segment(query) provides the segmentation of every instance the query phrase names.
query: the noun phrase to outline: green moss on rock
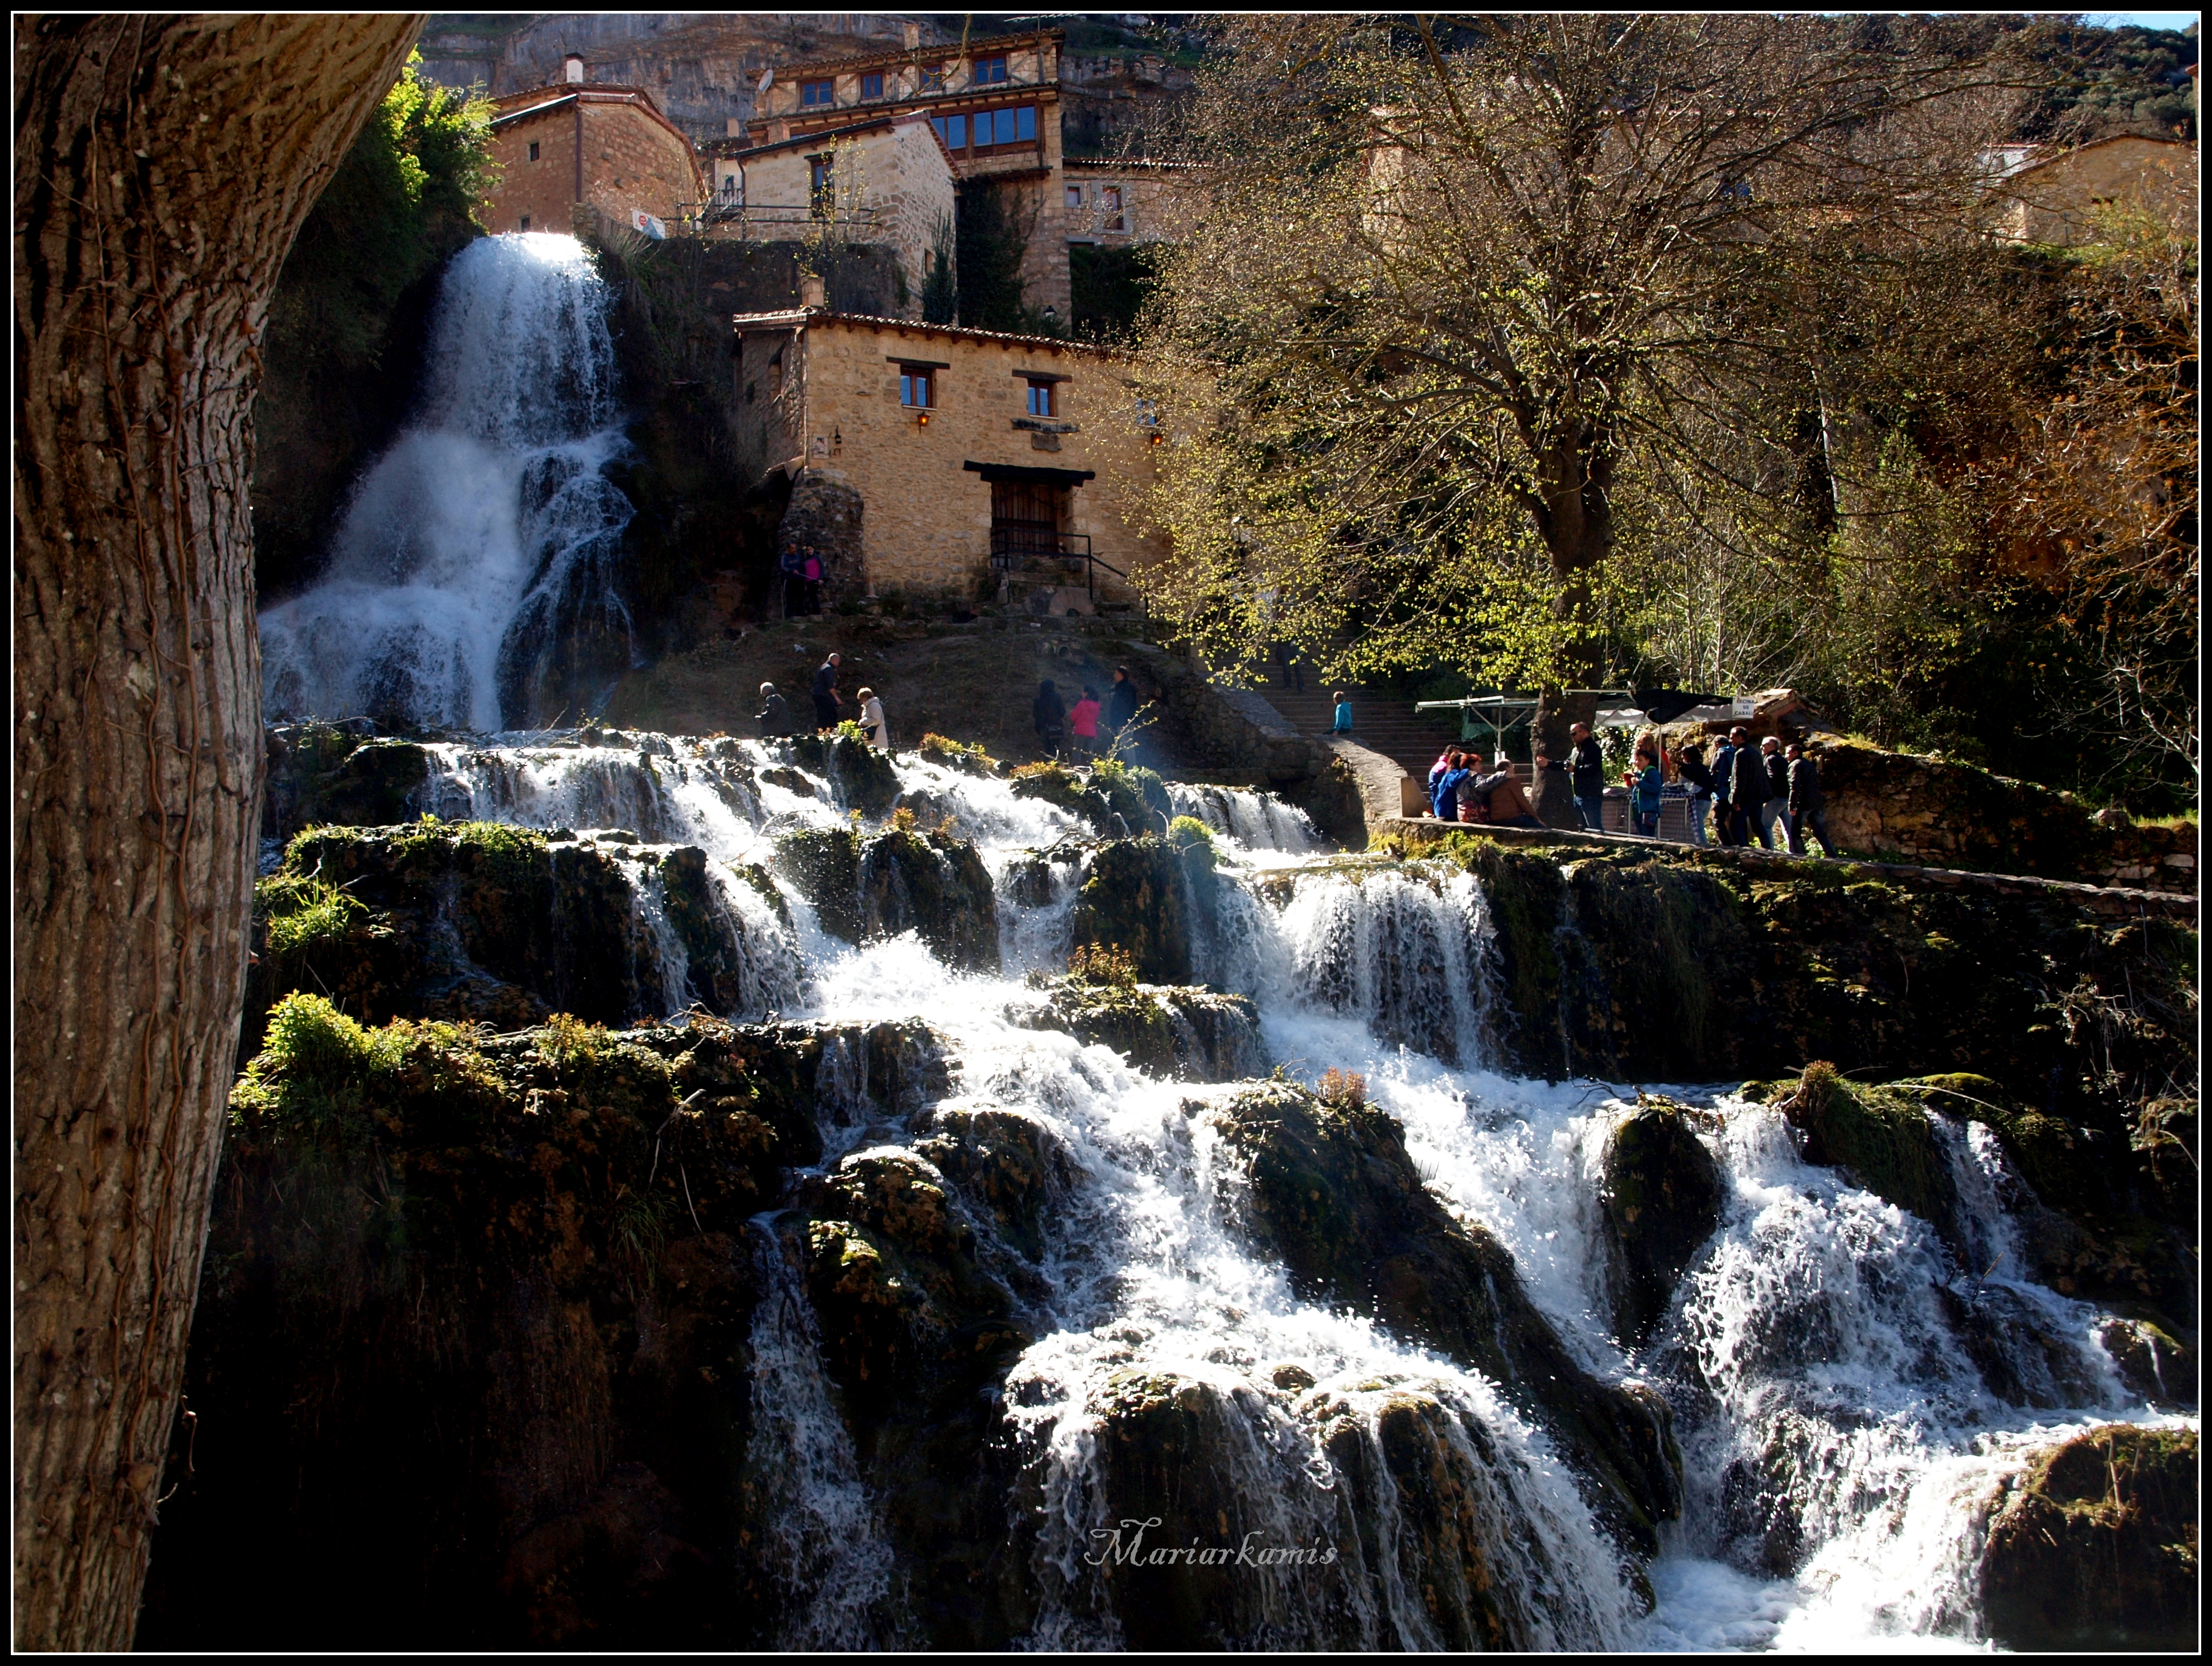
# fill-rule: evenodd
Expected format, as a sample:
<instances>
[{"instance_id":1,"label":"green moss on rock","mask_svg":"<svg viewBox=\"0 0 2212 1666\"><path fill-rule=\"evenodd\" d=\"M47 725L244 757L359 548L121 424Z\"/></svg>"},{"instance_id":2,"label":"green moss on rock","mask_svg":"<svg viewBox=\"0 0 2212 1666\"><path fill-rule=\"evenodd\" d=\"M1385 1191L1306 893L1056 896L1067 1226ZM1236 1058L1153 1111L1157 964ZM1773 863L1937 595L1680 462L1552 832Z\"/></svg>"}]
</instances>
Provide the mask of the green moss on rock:
<instances>
[{"instance_id":1,"label":"green moss on rock","mask_svg":"<svg viewBox=\"0 0 2212 1666\"><path fill-rule=\"evenodd\" d=\"M1149 836L1138 840L1117 841L1100 848L1079 895L1073 918L1073 941L1077 944L1105 944L1118 947L1132 957L1139 979L1150 983L1186 985L1191 976L1190 921L1182 858L1166 840Z\"/></svg>"},{"instance_id":2,"label":"green moss on rock","mask_svg":"<svg viewBox=\"0 0 2212 1666\"><path fill-rule=\"evenodd\" d=\"M1612 1262L1616 1335L1632 1347L1646 1340L1668 1309L1676 1284L1696 1254L1717 1227L1725 1193L1718 1165L1699 1140L1685 1108L1662 1098L1639 1097L1638 1109L1617 1127L1605 1152L1600 1201Z\"/></svg>"},{"instance_id":3,"label":"green moss on rock","mask_svg":"<svg viewBox=\"0 0 2212 1666\"><path fill-rule=\"evenodd\" d=\"M780 753L804 769L830 781L842 807L859 810L870 817L887 814L899 794L896 773L888 754L868 745L856 727L848 723L825 734L803 735L775 744Z\"/></svg>"},{"instance_id":4,"label":"green moss on rock","mask_svg":"<svg viewBox=\"0 0 2212 1666\"><path fill-rule=\"evenodd\" d=\"M2008 1649L2053 1651L2195 1650L2198 1644L2198 1437L2195 1432L2112 1424L2046 1450L2020 1479L1992 1523L1980 1573L1981 1607L1988 1634Z\"/></svg>"},{"instance_id":5,"label":"green moss on rock","mask_svg":"<svg viewBox=\"0 0 2212 1666\"><path fill-rule=\"evenodd\" d=\"M1950 1240L1956 1236L1956 1190L1925 1112L1913 1096L1893 1089L1850 1083L1829 1064L1816 1062L1807 1067L1796 1087L1778 1106L1802 1138L1804 1156L1810 1163L1846 1168L1861 1186L1926 1221Z\"/></svg>"},{"instance_id":6,"label":"green moss on rock","mask_svg":"<svg viewBox=\"0 0 2212 1666\"><path fill-rule=\"evenodd\" d=\"M1085 1043L1109 1046L1139 1069L1188 1080L1226 1081L1257 1075L1264 1067L1256 1007L1248 998L1193 987L1182 988L1134 984L1124 988L1077 976L1037 980L1048 994L1043 1008L1015 1008L1010 1016L1031 1027L1062 1030Z\"/></svg>"}]
</instances>

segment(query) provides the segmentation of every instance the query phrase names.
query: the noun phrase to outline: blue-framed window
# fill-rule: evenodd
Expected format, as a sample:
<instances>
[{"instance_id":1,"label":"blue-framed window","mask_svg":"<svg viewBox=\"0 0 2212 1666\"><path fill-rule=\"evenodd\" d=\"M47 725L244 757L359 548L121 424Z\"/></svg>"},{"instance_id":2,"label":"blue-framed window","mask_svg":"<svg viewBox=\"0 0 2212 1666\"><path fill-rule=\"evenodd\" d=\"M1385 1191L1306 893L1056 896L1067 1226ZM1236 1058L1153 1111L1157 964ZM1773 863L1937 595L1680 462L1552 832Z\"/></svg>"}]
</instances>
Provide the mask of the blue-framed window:
<instances>
[{"instance_id":1,"label":"blue-framed window","mask_svg":"<svg viewBox=\"0 0 2212 1666\"><path fill-rule=\"evenodd\" d=\"M884 95L884 76L879 71L863 75L860 80L860 98L865 100L880 100Z\"/></svg>"},{"instance_id":2,"label":"blue-framed window","mask_svg":"<svg viewBox=\"0 0 2212 1666\"><path fill-rule=\"evenodd\" d=\"M930 92L943 90L945 83L945 66L941 64L921 65L921 91Z\"/></svg>"},{"instance_id":3,"label":"blue-framed window","mask_svg":"<svg viewBox=\"0 0 2212 1666\"><path fill-rule=\"evenodd\" d=\"M902 366L900 374L900 395L902 407L929 410L934 406L934 372L931 368Z\"/></svg>"},{"instance_id":4,"label":"blue-framed window","mask_svg":"<svg viewBox=\"0 0 2212 1666\"><path fill-rule=\"evenodd\" d=\"M932 118L932 124L948 149L957 151L966 148L968 119L964 114ZM979 133L981 130L981 120L979 117Z\"/></svg>"},{"instance_id":5,"label":"blue-framed window","mask_svg":"<svg viewBox=\"0 0 2212 1666\"><path fill-rule=\"evenodd\" d=\"M1008 80L1008 64L1006 58L1000 56L975 60L972 81L975 85L1004 83Z\"/></svg>"},{"instance_id":6,"label":"blue-framed window","mask_svg":"<svg viewBox=\"0 0 2212 1666\"><path fill-rule=\"evenodd\" d=\"M976 112L974 118L976 145L1000 145L1033 141L1036 138L1036 110L1032 105Z\"/></svg>"},{"instance_id":7,"label":"blue-framed window","mask_svg":"<svg viewBox=\"0 0 2212 1666\"><path fill-rule=\"evenodd\" d=\"M1054 409L1054 385L1051 380L1032 380L1027 383L1027 415L1036 418L1053 418L1056 414Z\"/></svg>"},{"instance_id":8,"label":"blue-framed window","mask_svg":"<svg viewBox=\"0 0 2212 1666\"><path fill-rule=\"evenodd\" d=\"M831 79L801 82L801 103L803 107L830 106L835 103L835 83Z\"/></svg>"}]
</instances>

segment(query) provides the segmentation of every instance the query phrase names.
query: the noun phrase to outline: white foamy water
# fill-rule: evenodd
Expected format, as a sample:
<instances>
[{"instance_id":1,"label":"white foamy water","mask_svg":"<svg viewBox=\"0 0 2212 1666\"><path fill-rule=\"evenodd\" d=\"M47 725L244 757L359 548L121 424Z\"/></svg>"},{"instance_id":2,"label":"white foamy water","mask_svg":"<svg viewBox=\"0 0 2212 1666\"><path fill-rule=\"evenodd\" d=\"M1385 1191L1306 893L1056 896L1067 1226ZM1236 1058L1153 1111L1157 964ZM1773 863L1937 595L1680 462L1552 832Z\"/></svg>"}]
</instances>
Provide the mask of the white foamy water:
<instances>
[{"instance_id":1,"label":"white foamy water","mask_svg":"<svg viewBox=\"0 0 2212 1666\"><path fill-rule=\"evenodd\" d=\"M1514 1641L1538 1648L1868 1650L1982 1647L1973 1596L1990 1511L2002 1486L2048 1443L2110 1420L2169 1422L2130 1400L2097 1338L2105 1315L2023 1279L2016 1212L2033 1198L1986 1129L1936 1120L1961 1205L1957 1222L1923 1222L1801 1158L1776 1113L1692 1085L1669 1091L1707 1109L1701 1135L1724 1178L1723 1214L1653 1337L1632 1353L1613 1341L1597 1190L1607 1140L1633 1104L1620 1084L1527 1081L1495 1068L1488 904L1473 878L1444 868L1247 846L1234 828L1280 842L1285 824L1215 800L1222 883L1193 949L1203 975L1259 1002L1267 1055L1301 1079L1352 1070L1401 1125L1414 1165L1446 1207L1496 1236L1571 1355L1601 1381L1647 1384L1673 1405L1687 1498L1649 1573L1657 1608L1646 1614L1622 1554L1597 1526L1578 1459L1517 1411L1501 1385L1340 1309L1300 1296L1237 1226L1237 1170L1207 1110L1234 1090L1154 1079L1107 1049L1012 1023L1026 970L1060 966L1093 842L1068 813L918 760L895 764L905 800L977 844L996 885L1000 976L951 971L914 934L847 944L781 879L784 917L740 868L771 862L780 834L848 822L841 784L790 767L772 746L639 736L598 748L502 738L434 748L438 812L572 829L624 825L652 842L698 844L753 956L738 1015L814 1016L845 1025L921 1018L940 1039L951 1089L881 1098L850 1035L825 1044L820 1097L825 1159L900 1148L924 1121L988 1110L1028 1118L1067 1157L1042 1262L1031 1263L978 1223L980 1262L1020 1292L1018 1318L1034 1337L1006 1378L1000 1415L1039 1500L1023 1549L1041 1605L1030 1645L1109 1648L1127 1638L1091 1553L1114 1522L1113 1410L1139 1383L1167 1384L1207 1426L1221 1493L1269 1544L1334 1546L1340 1559L1327 1579L1275 1575L1248 1590L1245 1639L1261 1647L1444 1647L1457 1566L1434 1566L1382 1451L1391 1418L1433 1432L1432 1484L1473 1501L1494 1600ZM805 1300L774 1242L773 1212L760 1223L764 1302L755 1320L757 1501L787 1569L785 1640L797 1647L919 1643L871 1478L844 1432Z\"/></svg>"},{"instance_id":2,"label":"white foamy water","mask_svg":"<svg viewBox=\"0 0 2212 1666\"><path fill-rule=\"evenodd\" d=\"M480 239L456 255L443 279L433 324L428 380L414 418L356 484L319 583L261 614L265 710L273 720L376 713L416 723L488 730L551 717L574 689L577 643L591 644L586 658L627 666L631 623L617 583L620 538L633 508L601 472L622 449L605 290L575 238L533 233Z\"/></svg>"}]
</instances>

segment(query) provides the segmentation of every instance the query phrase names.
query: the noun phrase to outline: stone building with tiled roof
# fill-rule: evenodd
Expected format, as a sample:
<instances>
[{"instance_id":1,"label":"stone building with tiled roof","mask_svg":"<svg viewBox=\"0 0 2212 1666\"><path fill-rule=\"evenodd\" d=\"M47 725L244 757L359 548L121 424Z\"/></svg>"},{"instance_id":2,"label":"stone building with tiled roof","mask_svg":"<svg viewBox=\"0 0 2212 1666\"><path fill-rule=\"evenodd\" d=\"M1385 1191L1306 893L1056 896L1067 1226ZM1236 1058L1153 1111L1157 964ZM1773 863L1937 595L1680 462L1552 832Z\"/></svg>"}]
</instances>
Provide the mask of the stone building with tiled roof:
<instances>
[{"instance_id":1,"label":"stone building with tiled roof","mask_svg":"<svg viewBox=\"0 0 2212 1666\"><path fill-rule=\"evenodd\" d=\"M640 213L665 222L678 216L703 193L692 143L663 116L649 94L641 88L585 81L583 59L571 57L565 82L507 95L495 101L489 149L498 181L481 207L483 224L495 232L571 230L575 205L584 204L619 224L635 224Z\"/></svg>"}]
</instances>

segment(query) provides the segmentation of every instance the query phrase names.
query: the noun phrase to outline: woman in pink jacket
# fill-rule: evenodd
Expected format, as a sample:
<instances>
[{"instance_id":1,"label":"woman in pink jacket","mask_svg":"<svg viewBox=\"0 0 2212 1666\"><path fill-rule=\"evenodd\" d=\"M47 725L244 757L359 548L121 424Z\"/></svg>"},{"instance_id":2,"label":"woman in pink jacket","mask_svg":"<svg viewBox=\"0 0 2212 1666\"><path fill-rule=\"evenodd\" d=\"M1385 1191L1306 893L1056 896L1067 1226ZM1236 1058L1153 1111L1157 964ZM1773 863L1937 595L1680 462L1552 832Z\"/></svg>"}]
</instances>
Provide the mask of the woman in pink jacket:
<instances>
[{"instance_id":1,"label":"woman in pink jacket","mask_svg":"<svg viewBox=\"0 0 2212 1666\"><path fill-rule=\"evenodd\" d=\"M1079 756L1094 756L1097 751L1097 725L1102 705L1094 689L1085 685L1080 699L1069 714L1070 728L1076 751Z\"/></svg>"}]
</instances>

